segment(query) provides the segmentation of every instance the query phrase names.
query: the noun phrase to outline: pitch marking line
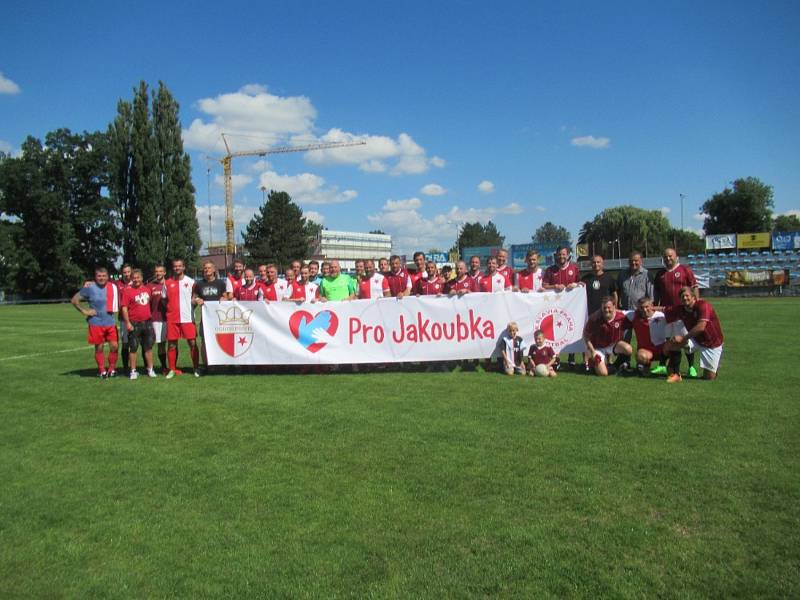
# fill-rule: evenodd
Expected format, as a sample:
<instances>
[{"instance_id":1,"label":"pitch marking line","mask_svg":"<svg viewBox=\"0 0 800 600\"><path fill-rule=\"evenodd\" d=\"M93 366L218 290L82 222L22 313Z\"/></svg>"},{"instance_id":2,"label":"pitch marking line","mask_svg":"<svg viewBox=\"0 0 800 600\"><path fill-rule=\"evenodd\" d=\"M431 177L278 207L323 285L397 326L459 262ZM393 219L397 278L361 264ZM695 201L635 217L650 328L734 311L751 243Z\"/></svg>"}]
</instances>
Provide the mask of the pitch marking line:
<instances>
[{"instance_id":1,"label":"pitch marking line","mask_svg":"<svg viewBox=\"0 0 800 600\"><path fill-rule=\"evenodd\" d=\"M23 355L19 355L7 357L0 358L0 361L3 361L19 359L35 357L44 356L55 354L73 352L86 349L89 346L84 345L76 348L67 349L51 352L36 353Z\"/></svg>"}]
</instances>

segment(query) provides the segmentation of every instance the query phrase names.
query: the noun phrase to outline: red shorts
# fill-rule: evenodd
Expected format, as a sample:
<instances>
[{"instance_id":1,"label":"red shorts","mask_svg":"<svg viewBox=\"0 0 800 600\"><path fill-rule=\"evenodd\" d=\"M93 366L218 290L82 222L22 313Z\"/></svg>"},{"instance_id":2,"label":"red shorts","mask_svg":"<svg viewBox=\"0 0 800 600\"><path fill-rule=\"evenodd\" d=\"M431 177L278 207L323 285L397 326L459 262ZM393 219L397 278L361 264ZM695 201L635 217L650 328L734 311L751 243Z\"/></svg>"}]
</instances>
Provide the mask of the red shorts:
<instances>
[{"instance_id":1,"label":"red shorts","mask_svg":"<svg viewBox=\"0 0 800 600\"><path fill-rule=\"evenodd\" d=\"M104 326L88 325L88 343L92 345L101 345L107 342L116 342L118 339L116 326Z\"/></svg>"},{"instance_id":2,"label":"red shorts","mask_svg":"<svg viewBox=\"0 0 800 600\"><path fill-rule=\"evenodd\" d=\"M194 323L183 323L167 322L167 341L176 341L181 338L190 340L194 340L196 337L196 328Z\"/></svg>"}]
</instances>

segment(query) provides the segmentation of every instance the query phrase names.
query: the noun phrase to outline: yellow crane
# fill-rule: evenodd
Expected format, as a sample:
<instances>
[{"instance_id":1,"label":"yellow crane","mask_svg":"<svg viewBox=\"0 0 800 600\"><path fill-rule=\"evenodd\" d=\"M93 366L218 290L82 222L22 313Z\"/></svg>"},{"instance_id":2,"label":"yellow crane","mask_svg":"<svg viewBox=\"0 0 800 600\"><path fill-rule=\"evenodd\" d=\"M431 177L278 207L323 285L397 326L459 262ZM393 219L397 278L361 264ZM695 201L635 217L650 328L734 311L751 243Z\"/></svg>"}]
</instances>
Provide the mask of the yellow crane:
<instances>
[{"instance_id":1,"label":"yellow crane","mask_svg":"<svg viewBox=\"0 0 800 600\"><path fill-rule=\"evenodd\" d=\"M223 171L226 215L225 220L226 242L226 253L229 257L235 254L234 231L232 176L232 159L237 157L260 156L265 156L269 154L278 154L309 151L352 146L365 145L367 141L338 142L323 143L299 146L290 146L244 151L231 152L225 132L221 134L226 150L226 155L219 160L223 166Z\"/></svg>"}]
</instances>

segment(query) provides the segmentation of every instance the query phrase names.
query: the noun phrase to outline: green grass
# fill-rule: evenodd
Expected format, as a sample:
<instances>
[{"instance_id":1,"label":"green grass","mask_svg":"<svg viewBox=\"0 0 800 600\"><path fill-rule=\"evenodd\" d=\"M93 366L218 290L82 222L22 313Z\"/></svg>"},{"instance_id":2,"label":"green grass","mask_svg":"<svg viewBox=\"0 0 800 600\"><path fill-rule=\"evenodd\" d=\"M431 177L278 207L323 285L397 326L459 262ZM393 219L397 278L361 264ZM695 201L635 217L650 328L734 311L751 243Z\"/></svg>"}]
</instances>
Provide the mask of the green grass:
<instances>
[{"instance_id":1,"label":"green grass","mask_svg":"<svg viewBox=\"0 0 800 600\"><path fill-rule=\"evenodd\" d=\"M0 307L0 597L441 597L490 596L551 597L798 597L800 593L800 454L797 299L715 300L727 340L719 381L666 385L663 381L563 375L555 380L508 378L489 373L238 376L98 381L80 317L67 306ZM44 353L24 360L15 355Z\"/></svg>"}]
</instances>

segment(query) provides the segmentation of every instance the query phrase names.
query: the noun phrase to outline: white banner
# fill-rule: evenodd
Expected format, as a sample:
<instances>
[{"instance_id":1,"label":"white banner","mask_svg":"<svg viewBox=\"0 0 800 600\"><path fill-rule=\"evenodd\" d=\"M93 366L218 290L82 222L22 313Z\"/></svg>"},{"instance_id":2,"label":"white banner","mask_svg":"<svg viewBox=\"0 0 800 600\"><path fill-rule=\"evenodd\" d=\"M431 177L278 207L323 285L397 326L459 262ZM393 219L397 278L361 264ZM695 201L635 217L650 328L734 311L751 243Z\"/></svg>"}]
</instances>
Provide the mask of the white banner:
<instances>
[{"instance_id":1,"label":"white banner","mask_svg":"<svg viewBox=\"0 0 800 600\"><path fill-rule=\"evenodd\" d=\"M737 238L736 234L717 234L715 235L706 235L705 240L705 245L707 250L737 249Z\"/></svg>"},{"instance_id":2,"label":"white banner","mask_svg":"<svg viewBox=\"0 0 800 600\"><path fill-rule=\"evenodd\" d=\"M556 352L580 352L584 350L582 333L586 318L586 294L582 287L568 292L520 293L471 293L458 297L430 296L317 303L273 302L206 302L203 307L203 327L209 365L350 364L487 358L492 355L499 337L510 321L516 321L526 344L533 344L533 331L540 328Z\"/></svg>"}]
</instances>

